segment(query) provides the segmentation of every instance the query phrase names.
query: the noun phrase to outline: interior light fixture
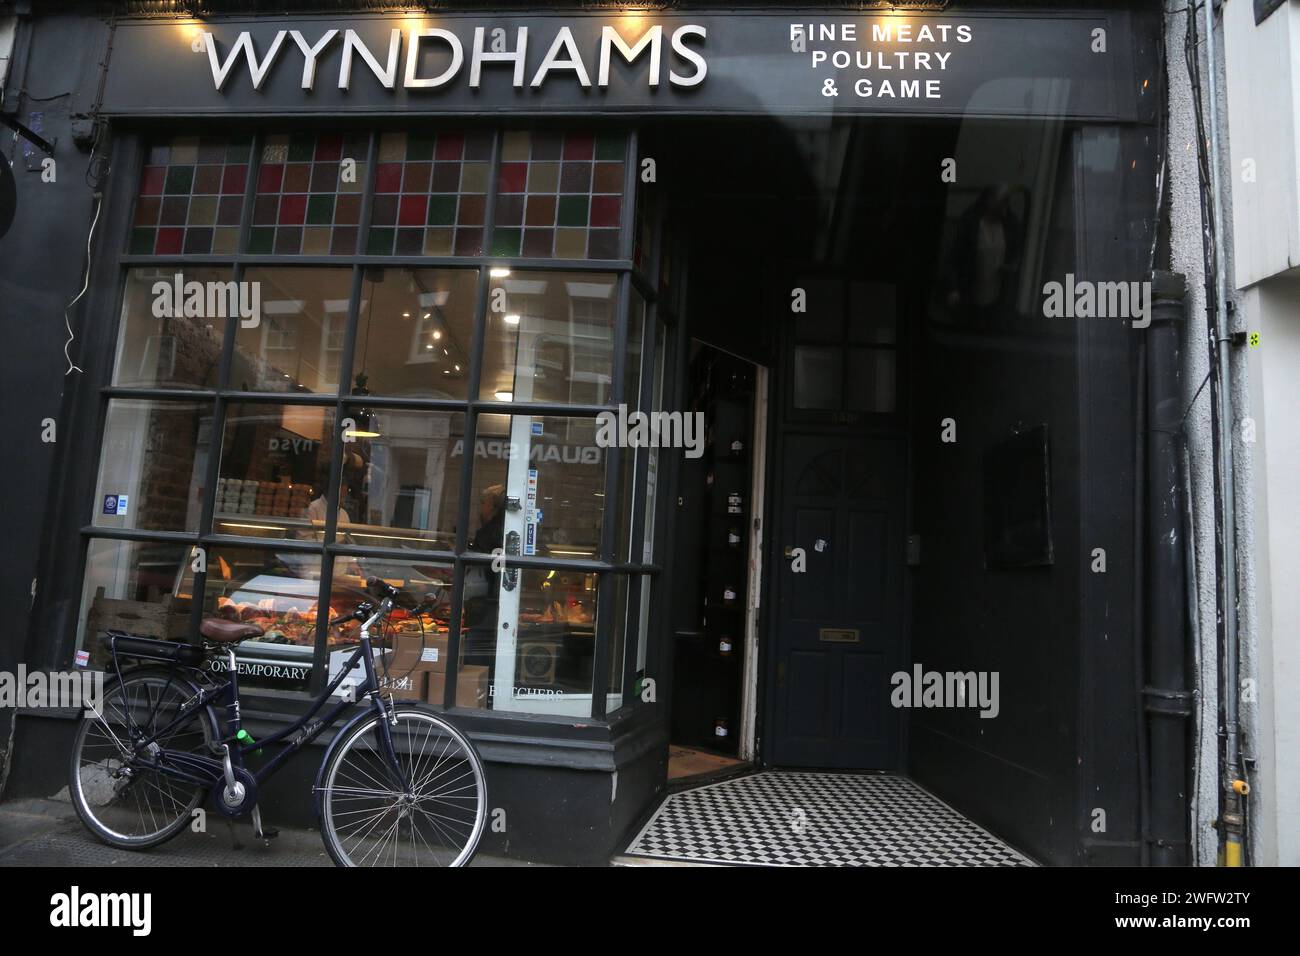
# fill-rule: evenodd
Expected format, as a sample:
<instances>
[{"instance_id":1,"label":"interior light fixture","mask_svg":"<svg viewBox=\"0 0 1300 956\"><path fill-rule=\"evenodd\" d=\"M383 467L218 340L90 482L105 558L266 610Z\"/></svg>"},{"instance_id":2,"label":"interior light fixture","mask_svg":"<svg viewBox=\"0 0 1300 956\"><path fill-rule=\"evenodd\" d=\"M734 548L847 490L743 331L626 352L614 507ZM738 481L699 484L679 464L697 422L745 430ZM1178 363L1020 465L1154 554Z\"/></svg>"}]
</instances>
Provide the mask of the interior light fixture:
<instances>
[{"instance_id":1,"label":"interior light fixture","mask_svg":"<svg viewBox=\"0 0 1300 956\"><path fill-rule=\"evenodd\" d=\"M506 314L504 317L504 323L512 325L519 325L521 316L517 314Z\"/></svg>"},{"instance_id":2,"label":"interior light fixture","mask_svg":"<svg viewBox=\"0 0 1300 956\"><path fill-rule=\"evenodd\" d=\"M434 340L439 340L442 336L441 330L433 330L432 336Z\"/></svg>"},{"instance_id":3,"label":"interior light fixture","mask_svg":"<svg viewBox=\"0 0 1300 956\"><path fill-rule=\"evenodd\" d=\"M508 277L511 273L511 269L504 267L494 267L489 270L490 277L495 278L503 278Z\"/></svg>"},{"instance_id":4,"label":"interior light fixture","mask_svg":"<svg viewBox=\"0 0 1300 956\"><path fill-rule=\"evenodd\" d=\"M513 401L513 392L503 390L495 392L495 396L499 401L508 402Z\"/></svg>"},{"instance_id":5,"label":"interior light fixture","mask_svg":"<svg viewBox=\"0 0 1300 956\"><path fill-rule=\"evenodd\" d=\"M411 317L411 313L409 312L403 312L401 317L409 319Z\"/></svg>"}]
</instances>

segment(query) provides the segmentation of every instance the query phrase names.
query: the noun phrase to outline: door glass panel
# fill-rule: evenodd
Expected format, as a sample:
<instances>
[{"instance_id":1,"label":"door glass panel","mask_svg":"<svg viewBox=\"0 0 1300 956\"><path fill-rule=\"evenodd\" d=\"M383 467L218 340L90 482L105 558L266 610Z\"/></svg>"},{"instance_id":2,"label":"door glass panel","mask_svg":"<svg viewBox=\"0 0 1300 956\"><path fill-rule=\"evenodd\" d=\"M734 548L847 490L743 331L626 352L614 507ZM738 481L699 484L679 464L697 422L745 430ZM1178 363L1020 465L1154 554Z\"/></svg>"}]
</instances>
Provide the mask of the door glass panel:
<instances>
[{"instance_id":1,"label":"door glass panel","mask_svg":"<svg viewBox=\"0 0 1300 956\"><path fill-rule=\"evenodd\" d=\"M889 350L850 348L847 353L848 369L845 392L845 408L849 410L888 414L894 412L896 387L895 376L896 352Z\"/></svg>"},{"instance_id":2,"label":"door glass panel","mask_svg":"<svg viewBox=\"0 0 1300 956\"><path fill-rule=\"evenodd\" d=\"M841 378L842 374L842 354L837 348L806 346L797 346L794 351L794 404L796 408L809 409L838 410L841 406L842 396Z\"/></svg>"},{"instance_id":3,"label":"door glass panel","mask_svg":"<svg viewBox=\"0 0 1300 956\"><path fill-rule=\"evenodd\" d=\"M850 286L850 313L848 319L849 341L854 344L893 344L897 342L896 288L891 284L872 282L853 282Z\"/></svg>"}]
</instances>

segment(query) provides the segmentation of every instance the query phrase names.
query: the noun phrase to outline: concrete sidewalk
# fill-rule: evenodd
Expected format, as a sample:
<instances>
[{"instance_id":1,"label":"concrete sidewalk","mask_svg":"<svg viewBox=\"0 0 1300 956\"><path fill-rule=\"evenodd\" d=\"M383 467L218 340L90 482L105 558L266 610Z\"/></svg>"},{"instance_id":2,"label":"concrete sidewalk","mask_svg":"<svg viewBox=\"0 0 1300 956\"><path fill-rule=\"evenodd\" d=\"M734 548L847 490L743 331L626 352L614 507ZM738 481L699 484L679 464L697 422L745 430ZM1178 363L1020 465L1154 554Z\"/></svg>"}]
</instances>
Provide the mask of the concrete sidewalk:
<instances>
[{"instance_id":1,"label":"concrete sidewalk","mask_svg":"<svg viewBox=\"0 0 1300 956\"><path fill-rule=\"evenodd\" d=\"M93 867L127 866L154 867L293 867L332 866L317 830L281 828L279 836L267 842L256 839L248 822L228 820L210 812L207 833L184 832L160 847L140 852L119 850L101 843L84 828L69 801L54 799L36 799L0 803L0 867L78 866ZM539 864L478 854L472 866L535 866Z\"/></svg>"}]
</instances>

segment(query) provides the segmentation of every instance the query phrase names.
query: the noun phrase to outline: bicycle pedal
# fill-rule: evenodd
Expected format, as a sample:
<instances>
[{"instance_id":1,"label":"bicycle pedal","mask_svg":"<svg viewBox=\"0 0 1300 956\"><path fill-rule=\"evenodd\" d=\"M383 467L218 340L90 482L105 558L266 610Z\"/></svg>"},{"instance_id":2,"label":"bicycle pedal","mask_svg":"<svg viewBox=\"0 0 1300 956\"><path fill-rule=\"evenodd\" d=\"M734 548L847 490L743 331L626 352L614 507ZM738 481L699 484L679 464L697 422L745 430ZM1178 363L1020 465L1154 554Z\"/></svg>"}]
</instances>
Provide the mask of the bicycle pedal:
<instances>
[{"instance_id":1,"label":"bicycle pedal","mask_svg":"<svg viewBox=\"0 0 1300 956\"><path fill-rule=\"evenodd\" d=\"M279 829L267 827L256 834L260 839L267 840L274 839L279 836Z\"/></svg>"}]
</instances>

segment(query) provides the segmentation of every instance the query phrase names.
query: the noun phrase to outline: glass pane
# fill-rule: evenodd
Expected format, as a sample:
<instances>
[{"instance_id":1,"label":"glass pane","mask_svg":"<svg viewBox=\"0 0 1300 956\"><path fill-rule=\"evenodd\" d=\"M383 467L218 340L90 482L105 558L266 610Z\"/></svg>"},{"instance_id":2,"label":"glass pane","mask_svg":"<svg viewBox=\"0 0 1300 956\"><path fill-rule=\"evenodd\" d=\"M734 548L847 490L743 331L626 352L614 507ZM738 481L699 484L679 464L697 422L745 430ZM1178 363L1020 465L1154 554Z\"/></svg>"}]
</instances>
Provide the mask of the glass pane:
<instances>
[{"instance_id":1,"label":"glass pane","mask_svg":"<svg viewBox=\"0 0 1300 956\"><path fill-rule=\"evenodd\" d=\"M620 559L631 560L633 516L637 505L636 479L641 457L651 453L651 448L627 447L621 455L618 536L615 553ZM633 294L632 311L629 317L627 351L624 367L624 395L622 404L626 405L629 411L641 410L641 364L642 342L645 317L645 302L639 295Z\"/></svg>"},{"instance_id":2,"label":"glass pane","mask_svg":"<svg viewBox=\"0 0 1300 956\"><path fill-rule=\"evenodd\" d=\"M493 268L480 397L485 400L607 404L612 377L614 320L617 284L615 276L607 274L516 272Z\"/></svg>"},{"instance_id":3,"label":"glass pane","mask_svg":"<svg viewBox=\"0 0 1300 956\"><path fill-rule=\"evenodd\" d=\"M223 436L213 524L214 533L261 537L321 540L327 511L325 499L333 443L334 409L328 408L236 402L228 406ZM365 466L358 455L350 450L345 458L345 482ZM342 508L337 516L340 523L350 520Z\"/></svg>"},{"instance_id":4,"label":"glass pane","mask_svg":"<svg viewBox=\"0 0 1300 956\"><path fill-rule=\"evenodd\" d=\"M596 445L597 420L523 415L486 414L479 417L472 485L478 507L468 548L489 554L494 548L505 548L507 553L589 559L598 558L604 507L605 450Z\"/></svg>"},{"instance_id":5,"label":"glass pane","mask_svg":"<svg viewBox=\"0 0 1300 956\"><path fill-rule=\"evenodd\" d=\"M114 369L113 385L158 388L214 388L217 384L226 317L238 314L238 300L229 269L181 268L132 269L127 278Z\"/></svg>"},{"instance_id":6,"label":"glass pane","mask_svg":"<svg viewBox=\"0 0 1300 956\"><path fill-rule=\"evenodd\" d=\"M624 134L607 132L516 131L504 133L494 222L493 255L570 259L619 259L619 229L622 215L626 142Z\"/></svg>"},{"instance_id":7,"label":"glass pane","mask_svg":"<svg viewBox=\"0 0 1300 956\"><path fill-rule=\"evenodd\" d=\"M487 132L433 131L410 132L392 131L381 134L371 221L365 252L371 255L422 256L480 256L483 250L486 195L490 176L492 136Z\"/></svg>"},{"instance_id":8,"label":"glass pane","mask_svg":"<svg viewBox=\"0 0 1300 956\"><path fill-rule=\"evenodd\" d=\"M596 574L574 571L526 569L494 573L488 564L465 569L460 682L485 682L487 689L483 706L493 710L590 716L596 605Z\"/></svg>"},{"instance_id":9,"label":"glass pane","mask_svg":"<svg viewBox=\"0 0 1300 956\"><path fill-rule=\"evenodd\" d=\"M895 380L896 354L893 350L849 348L848 353L848 371L845 392L845 409L850 410L886 414L895 412Z\"/></svg>"},{"instance_id":10,"label":"glass pane","mask_svg":"<svg viewBox=\"0 0 1300 956\"><path fill-rule=\"evenodd\" d=\"M807 346L797 346L794 350L794 407L802 409L840 410L841 406L842 353L839 349Z\"/></svg>"},{"instance_id":11,"label":"glass pane","mask_svg":"<svg viewBox=\"0 0 1300 956\"><path fill-rule=\"evenodd\" d=\"M135 255L232 254L237 251L238 235L251 155L252 137L248 135L227 136L180 136L151 143L141 175L127 251Z\"/></svg>"},{"instance_id":12,"label":"glass pane","mask_svg":"<svg viewBox=\"0 0 1300 956\"><path fill-rule=\"evenodd\" d=\"M94 504L93 524L102 527L168 531L198 531L200 521L203 491L210 453L213 406L208 402L198 403L114 399L109 402Z\"/></svg>"},{"instance_id":13,"label":"glass pane","mask_svg":"<svg viewBox=\"0 0 1300 956\"><path fill-rule=\"evenodd\" d=\"M357 247L369 141L366 134L302 133L268 135L264 141L247 252L262 255L355 255Z\"/></svg>"},{"instance_id":14,"label":"glass pane","mask_svg":"<svg viewBox=\"0 0 1300 956\"><path fill-rule=\"evenodd\" d=\"M796 340L800 343L840 343L843 335L844 300L844 283L838 280L818 279L805 279L801 285L806 294L805 312L798 315L795 327Z\"/></svg>"},{"instance_id":15,"label":"glass pane","mask_svg":"<svg viewBox=\"0 0 1300 956\"><path fill-rule=\"evenodd\" d=\"M430 562L340 556L335 560L330 603L335 615L347 612L366 596L365 583L368 577L378 577L405 592L386 620L382 634L372 636L373 646L380 651L375 662L381 685L397 699L426 701L437 706L443 705L447 660L449 625L454 573L452 565ZM335 677L349 658L359 638L359 621L329 629L330 678ZM459 696L487 690L470 679ZM433 600L432 610L416 613L413 608L427 597ZM473 697L464 706L481 705L481 701Z\"/></svg>"},{"instance_id":16,"label":"glass pane","mask_svg":"<svg viewBox=\"0 0 1300 956\"><path fill-rule=\"evenodd\" d=\"M613 596L614 609L610 619L611 634L610 667L606 689L606 716L612 715L624 705L623 684L623 673L630 639L635 640L635 633L629 633L629 625L636 627L636 618L628 619L630 580L626 575L612 575L610 583Z\"/></svg>"},{"instance_id":17,"label":"glass pane","mask_svg":"<svg viewBox=\"0 0 1300 956\"><path fill-rule=\"evenodd\" d=\"M359 312L352 393L465 399L473 333L478 271L393 269L366 269Z\"/></svg>"},{"instance_id":18,"label":"glass pane","mask_svg":"<svg viewBox=\"0 0 1300 956\"><path fill-rule=\"evenodd\" d=\"M339 539L370 547L415 548L426 550L454 550L455 546L465 415L461 413L381 409L368 414L367 436L348 443L349 465L345 473L343 509L350 521L340 514Z\"/></svg>"},{"instance_id":19,"label":"glass pane","mask_svg":"<svg viewBox=\"0 0 1300 956\"><path fill-rule=\"evenodd\" d=\"M897 340L897 315L896 288L893 284L874 282L853 282L850 286L850 313L848 319L849 340L854 344L894 344Z\"/></svg>"},{"instance_id":20,"label":"glass pane","mask_svg":"<svg viewBox=\"0 0 1300 956\"><path fill-rule=\"evenodd\" d=\"M648 456L644 496L645 511L643 544L641 560L650 564L654 559L655 508L660 458L660 451L656 447L645 450ZM655 323L655 350L652 373L652 391L650 411L658 411L663 409L664 359L666 332L663 323Z\"/></svg>"},{"instance_id":21,"label":"glass pane","mask_svg":"<svg viewBox=\"0 0 1300 956\"><path fill-rule=\"evenodd\" d=\"M89 666L102 670L109 658L101 639L105 631L114 630L146 638L191 641L189 625L192 596L191 582L187 580L191 550L186 544L92 540L88 547L76 649L89 651Z\"/></svg>"},{"instance_id":22,"label":"glass pane","mask_svg":"<svg viewBox=\"0 0 1300 956\"><path fill-rule=\"evenodd\" d=\"M302 691L308 688L316 639L321 560L318 555L245 548L219 547L209 550L202 602L202 616L257 624L265 630L262 637L241 642L236 651L242 685ZM215 655L210 666L219 673L228 667L223 655Z\"/></svg>"},{"instance_id":23,"label":"glass pane","mask_svg":"<svg viewBox=\"0 0 1300 956\"><path fill-rule=\"evenodd\" d=\"M237 328L230 387L238 390L280 392L337 392L347 320L352 270L345 268L260 268L246 270L244 280L258 283L261 315L256 326Z\"/></svg>"}]
</instances>

